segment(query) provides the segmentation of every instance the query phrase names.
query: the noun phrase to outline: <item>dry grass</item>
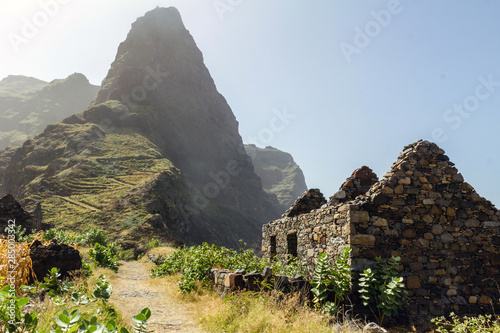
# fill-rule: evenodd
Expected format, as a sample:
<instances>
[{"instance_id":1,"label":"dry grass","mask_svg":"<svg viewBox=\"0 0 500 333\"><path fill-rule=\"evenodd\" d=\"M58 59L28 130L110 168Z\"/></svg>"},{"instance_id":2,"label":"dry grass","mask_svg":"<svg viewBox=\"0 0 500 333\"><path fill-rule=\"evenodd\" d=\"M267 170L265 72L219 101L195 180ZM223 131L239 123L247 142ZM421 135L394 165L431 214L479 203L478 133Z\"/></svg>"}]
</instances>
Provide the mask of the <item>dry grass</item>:
<instances>
[{"instance_id":1,"label":"dry grass","mask_svg":"<svg viewBox=\"0 0 500 333\"><path fill-rule=\"evenodd\" d=\"M362 324L352 320L347 320L340 324L334 322L330 324L329 319L321 316L312 309L299 304L298 297L287 297L279 302L271 295L256 295L252 293L240 294L234 297L223 299L212 291L200 286L193 292L188 294L181 294L178 290L177 283L180 279L177 275L160 278L165 289L187 308L189 314L196 314L196 319L207 332L279 332L285 333L292 332L332 332L357 333L362 332Z\"/></svg>"},{"instance_id":2,"label":"dry grass","mask_svg":"<svg viewBox=\"0 0 500 333\"><path fill-rule=\"evenodd\" d=\"M150 249L147 253L147 254L151 254L160 255L164 257L166 257L171 254L179 250L176 249L176 248L164 246L160 246L162 247L158 247ZM145 256L142 261L145 262L149 262Z\"/></svg>"},{"instance_id":3,"label":"dry grass","mask_svg":"<svg viewBox=\"0 0 500 333\"><path fill-rule=\"evenodd\" d=\"M309 308L299 304L297 297L290 296L278 303L274 297L269 295L256 295L247 293L228 298L223 301L215 301L210 302L210 310L203 313L200 319L203 325L211 332L283 332L338 332L353 333L362 332L360 327L354 320L347 320L342 323L336 323L332 320L331 325L329 318L325 318ZM206 309L208 307L201 305Z\"/></svg>"},{"instance_id":4,"label":"dry grass","mask_svg":"<svg viewBox=\"0 0 500 333\"><path fill-rule=\"evenodd\" d=\"M14 282L17 291L23 285L27 285L29 281L35 277L33 272L31 259L30 256L29 244L25 243L17 243L19 242L10 243L10 249L8 239L4 238L0 238L0 287ZM9 273L11 272L15 272L15 274Z\"/></svg>"},{"instance_id":5,"label":"dry grass","mask_svg":"<svg viewBox=\"0 0 500 333\"><path fill-rule=\"evenodd\" d=\"M298 296L287 296L278 298L267 294L257 295L253 293L244 293L234 297L223 299L210 290L198 285L195 291L188 294L183 294L179 292L177 284L179 280L179 274L151 280L155 287L164 289L172 297L187 310L186 313L192 316L201 324L202 328L210 332L304 332L336 332L355 333L362 332L363 323L358 323L353 320L346 320L341 324L329 323L329 319L321 316L315 311L310 308L300 304ZM169 247L158 247L147 252L165 256L177 250ZM140 260L146 265L147 258Z\"/></svg>"}]
</instances>

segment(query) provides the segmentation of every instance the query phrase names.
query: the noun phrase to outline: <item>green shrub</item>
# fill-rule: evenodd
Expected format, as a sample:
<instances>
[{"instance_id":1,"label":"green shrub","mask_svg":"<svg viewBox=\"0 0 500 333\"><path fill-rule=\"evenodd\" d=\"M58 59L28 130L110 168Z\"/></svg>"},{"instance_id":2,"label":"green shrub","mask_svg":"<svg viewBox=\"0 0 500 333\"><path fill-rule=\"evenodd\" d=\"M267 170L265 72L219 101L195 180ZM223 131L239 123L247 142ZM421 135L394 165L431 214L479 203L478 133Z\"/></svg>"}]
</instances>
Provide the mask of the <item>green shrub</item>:
<instances>
[{"instance_id":1,"label":"green shrub","mask_svg":"<svg viewBox=\"0 0 500 333\"><path fill-rule=\"evenodd\" d=\"M88 246L93 247L97 243L104 246L108 244L108 240L105 233L102 229L95 227L91 227L89 230L83 233L79 234L53 228L45 231L43 237L45 240L49 240L56 239L59 243L70 244L80 244L84 246Z\"/></svg>"},{"instance_id":2,"label":"green shrub","mask_svg":"<svg viewBox=\"0 0 500 333\"><path fill-rule=\"evenodd\" d=\"M61 296L69 292L73 286L73 283L60 281L59 279L61 275L58 268L53 267L49 272L45 278L44 276L44 282L40 284L41 288L47 289L49 296L53 298L57 296Z\"/></svg>"},{"instance_id":3,"label":"green shrub","mask_svg":"<svg viewBox=\"0 0 500 333\"><path fill-rule=\"evenodd\" d=\"M104 305L106 305L108 300L111 296L112 292L112 287L106 279L107 278L103 275L99 275L99 280L96 284L96 288L92 294L93 297L97 299L101 299Z\"/></svg>"},{"instance_id":4,"label":"green shrub","mask_svg":"<svg viewBox=\"0 0 500 333\"><path fill-rule=\"evenodd\" d=\"M89 263L88 265L87 263L84 259L80 260L82 261L81 275L86 278L87 278L93 275L93 272Z\"/></svg>"},{"instance_id":5,"label":"green shrub","mask_svg":"<svg viewBox=\"0 0 500 333\"><path fill-rule=\"evenodd\" d=\"M203 243L202 245L183 248L176 252L168 256L162 264L152 270L152 277L158 277L181 272L179 287L182 292L189 292L193 290L195 286L195 281L207 282L208 272L211 268L217 267L231 270L260 271L271 264L266 260L258 257L254 255L252 250L244 249L236 250ZM281 263L271 263L274 273L291 275L296 273L303 274L303 268L293 259L294 265L285 268Z\"/></svg>"},{"instance_id":6,"label":"green shrub","mask_svg":"<svg viewBox=\"0 0 500 333\"><path fill-rule=\"evenodd\" d=\"M319 257L315 269L312 281L310 282L312 287L311 291L314 296L313 302L316 308L321 308L324 313L331 315L337 313L341 304L344 300L351 286L351 268L348 261L349 259L350 249L347 247L344 252L338 255L333 262L333 267L330 267L329 261L326 253L322 253ZM326 301L333 292L334 298L334 302Z\"/></svg>"},{"instance_id":7,"label":"green shrub","mask_svg":"<svg viewBox=\"0 0 500 333\"><path fill-rule=\"evenodd\" d=\"M359 291L363 305L368 306L380 324L381 324L386 316L392 316L407 300L408 294L404 287L403 278L399 277L399 273L397 269L397 265L400 260L400 257L392 257L388 260L384 260L377 256L376 263L373 269L369 268L360 274Z\"/></svg>"},{"instance_id":8,"label":"green shrub","mask_svg":"<svg viewBox=\"0 0 500 333\"><path fill-rule=\"evenodd\" d=\"M463 317L462 320L455 314L451 312L450 317L451 321L447 320L445 317L441 317L430 320L437 326L435 331L441 333L450 333L473 332L500 332L500 318L495 318L491 315L479 315L476 317Z\"/></svg>"},{"instance_id":9,"label":"green shrub","mask_svg":"<svg viewBox=\"0 0 500 333\"><path fill-rule=\"evenodd\" d=\"M52 329L51 332L57 333L70 332L84 332L117 333L130 333L127 329L123 327L119 328L116 324L114 320L109 320L106 325L99 323L97 317L93 317L89 320L84 319L83 320L79 309L75 309L70 313L65 309L55 318L56 330ZM132 317L132 318L136 324L132 326L134 333L145 333L148 326L147 320L150 318L151 314L150 308L145 308L138 314Z\"/></svg>"},{"instance_id":10,"label":"green shrub","mask_svg":"<svg viewBox=\"0 0 500 333\"><path fill-rule=\"evenodd\" d=\"M100 243L95 243L94 248L89 250L88 254L91 260L95 266L109 268L116 272L118 271L118 267L117 250L114 243L109 244L105 246L98 244Z\"/></svg>"},{"instance_id":11,"label":"green shrub","mask_svg":"<svg viewBox=\"0 0 500 333\"><path fill-rule=\"evenodd\" d=\"M105 233L102 229L95 227L91 227L88 231L83 234L79 244L81 244L85 246L89 246L91 247L95 245L97 243L101 245L106 246L108 242L108 241L107 237Z\"/></svg>"},{"instance_id":12,"label":"green shrub","mask_svg":"<svg viewBox=\"0 0 500 333\"><path fill-rule=\"evenodd\" d=\"M59 230L55 228L51 228L51 229L45 231L43 237L44 240L50 240L54 239L59 243L68 244L72 245L75 244L80 243L80 241L82 236L77 234L62 230Z\"/></svg>"},{"instance_id":13,"label":"green shrub","mask_svg":"<svg viewBox=\"0 0 500 333\"><path fill-rule=\"evenodd\" d=\"M28 243L32 241L35 234L34 233L27 235L26 232L26 228L23 228L22 225L16 225L11 228L9 226L4 229L5 234L9 233L9 230L13 230L13 234L15 237L16 242L28 242Z\"/></svg>"},{"instance_id":14,"label":"green shrub","mask_svg":"<svg viewBox=\"0 0 500 333\"><path fill-rule=\"evenodd\" d=\"M0 331L10 333L17 332L19 328L23 332L34 332L38 323L37 317L35 313L27 313L23 314L21 310L22 306L28 303L29 297L19 298L18 299L16 291L8 285L0 289L0 327Z\"/></svg>"},{"instance_id":15,"label":"green shrub","mask_svg":"<svg viewBox=\"0 0 500 333\"><path fill-rule=\"evenodd\" d=\"M160 245L160 243L158 239L152 239L148 244L148 246L150 249L159 247Z\"/></svg>"}]
</instances>

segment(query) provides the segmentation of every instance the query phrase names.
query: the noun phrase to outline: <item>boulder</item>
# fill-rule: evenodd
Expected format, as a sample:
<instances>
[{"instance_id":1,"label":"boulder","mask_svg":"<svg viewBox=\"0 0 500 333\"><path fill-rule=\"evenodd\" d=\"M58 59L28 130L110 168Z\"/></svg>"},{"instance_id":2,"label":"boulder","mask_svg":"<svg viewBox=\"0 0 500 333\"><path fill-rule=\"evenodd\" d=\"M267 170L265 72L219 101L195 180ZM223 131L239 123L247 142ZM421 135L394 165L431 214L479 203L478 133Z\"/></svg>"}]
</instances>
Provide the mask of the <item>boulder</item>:
<instances>
[{"instance_id":1,"label":"boulder","mask_svg":"<svg viewBox=\"0 0 500 333\"><path fill-rule=\"evenodd\" d=\"M55 239L50 244L46 246L36 239L30 247L30 258L31 256L33 270L38 280L42 281L43 279L53 267L58 267L62 278L69 276L69 272L81 269L82 265L81 257L79 251L68 245L64 244L59 244Z\"/></svg>"}]
</instances>

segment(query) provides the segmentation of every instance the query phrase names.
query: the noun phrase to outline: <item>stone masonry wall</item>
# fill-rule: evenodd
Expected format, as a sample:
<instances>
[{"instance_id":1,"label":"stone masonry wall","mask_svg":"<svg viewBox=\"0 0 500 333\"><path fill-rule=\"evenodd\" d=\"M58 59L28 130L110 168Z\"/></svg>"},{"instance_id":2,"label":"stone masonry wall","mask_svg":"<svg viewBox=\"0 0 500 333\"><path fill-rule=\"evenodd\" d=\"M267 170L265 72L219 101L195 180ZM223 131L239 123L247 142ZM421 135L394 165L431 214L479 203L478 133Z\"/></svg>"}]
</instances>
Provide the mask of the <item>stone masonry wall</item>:
<instances>
[{"instance_id":1,"label":"stone masonry wall","mask_svg":"<svg viewBox=\"0 0 500 333\"><path fill-rule=\"evenodd\" d=\"M378 180L377 176L370 168L366 166L362 166L361 168L355 170L349 178L347 178L340 188L334 195L329 198L328 205L332 206L350 201L351 201L360 195L365 194Z\"/></svg>"},{"instance_id":2,"label":"stone masonry wall","mask_svg":"<svg viewBox=\"0 0 500 333\"><path fill-rule=\"evenodd\" d=\"M311 213L292 217L285 217L272 222L263 226L263 238L262 251L265 256L271 257L277 256L278 260L286 261L288 254L291 254L288 247L290 236L296 235L297 239L296 256L303 264L308 266L311 272L313 272L315 261L319 254L325 252L331 258L339 253L342 253L349 242L350 233L348 221L349 212L342 207L338 208L330 207L326 209L313 210Z\"/></svg>"},{"instance_id":3,"label":"stone masonry wall","mask_svg":"<svg viewBox=\"0 0 500 333\"><path fill-rule=\"evenodd\" d=\"M347 203L330 206L291 218L281 218L263 226L263 254L272 258L273 236L277 257L283 260L290 251L288 243L293 240L289 235L297 234L297 255L300 261L309 265L309 270L313 269L318 253L326 252L331 258L346 246L350 246L353 271L358 272L372 265L376 256L386 257L401 256L400 274L404 279L411 298L405 311L411 323L418 325L428 324L430 318L453 312L463 315L470 314L500 312L500 250L500 213L490 202L478 195L462 176L438 146L426 141L419 141L405 148L390 170L364 194Z\"/></svg>"},{"instance_id":4,"label":"stone masonry wall","mask_svg":"<svg viewBox=\"0 0 500 333\"><path fill-rule=\"evenodd\" d=\"M327 202L323 195L319 189L311 189L304 192L294 203L281 217L293 217L302 214L308 213L312 210L317 209L324 205Z\"/></svg>"}]
</instances>

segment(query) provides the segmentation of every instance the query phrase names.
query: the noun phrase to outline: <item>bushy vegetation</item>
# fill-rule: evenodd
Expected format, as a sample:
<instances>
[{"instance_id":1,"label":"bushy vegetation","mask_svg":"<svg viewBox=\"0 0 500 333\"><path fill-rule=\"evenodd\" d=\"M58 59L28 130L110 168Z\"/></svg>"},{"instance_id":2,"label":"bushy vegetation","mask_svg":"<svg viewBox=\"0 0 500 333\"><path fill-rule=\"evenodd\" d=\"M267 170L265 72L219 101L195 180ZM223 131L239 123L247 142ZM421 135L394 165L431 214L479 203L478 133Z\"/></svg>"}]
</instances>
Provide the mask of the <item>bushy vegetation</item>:
<instances>
[{"instance_id":1,"label":"bushy vegetation","mask_svg":"<svg viewBox=\"0 0 500 333\"><path fill-rule=\"evenodd\" d=\"M155 248L160 246L160 243L158 239L152 239L148 244L148 246L150 249Z\"/></svg>"},{"instance_id":2,"label":"bushy vegetation","mask_svg":"<svg viewBox=\"0 0 500 333\"><path fill-rule=\"evenodd\" d=\"M18 297L16 290L7 285L0 290L0 327L6 332L14 332L19 328L23 331L33 332L38 323L36 314L30 313L23 314L21 310L22 307L29 302L29 297Z\"/></svg>"},{"instance_id":3,"label":"bushy vegetation","mask_svg":"<svg viewBox=\"0 0 500 333\"><path fill-rule=\"evenodd\" d=\"M106 245L108 241L106 234L102 229L95 227L91 227L89 230L83 233L78 233L70 232L63 230L52 228L48 230L43 233L43 240L50 240L54 239L61 243L74 245L77 244L84 246L88 246L93 247L97 243L101 245Z\"/></svg>"},{"instance_id":4,"label":"bushy vegetation","mask_svg":"<svg viewBox=\"0 0 500 333\"><path fill-rule=\"evenodd\" d=\"M466 316L461 319L454 313L451 313L449 320L444 317L435 318L431 321L436 325L435 331L441 333L458 333L479 332L483 333L490 332L500 332L500 318L489 315L479 315L476 317L468 317Z\"/></svg>"},{"instance_id":5,"label":"bushy vegetation","mask_svg":"<svg viewBox=\"0 0 500 333\"><path fill-rule=\"evenodd\" d=\"M399 276L397 265L400 260L400 257L392 257L388 260L377 257L376 264L373 268L369 268L361 273L359 285L359 293L364 306L368 306L380 324L381 324L386 316L392 316L407 301L408 293L404 289L403 278Z\"/></svg>"},{"instance_id":6,"label":"bushy vegetation","mask_svg":"<svg viewBox=\"0 0 500 333\"><path fill-rule=\"evenodd\" d=\"M113 307L107 302L111 295L112 288L103 274L95 282L94 290L88 288L88 281L85 277L77 283L70 283L59 279L60 275L57 268L53 268L44 279L43 283L29 287L23 286L19 290L26 295L22 297L9 285L0 290L0 331L8 333L20 332L45 333L80 332L126 333L130 331L125 326L117 324L122 321ZM133 333L146 332L147 322L152 312L146 308L133 318L136 324L131 327ZM38 306L32 306L28 309L22 307L32 302L33 292L42 295L47 295L48 299L35 301Z\"/></svg>"},{"instance_id":7,"label":"bushy vegetation","mask_svg":"<svg viewBox=\"0 0 500 333\"><path fill-rule=\"evenodd\" d=\"M163 263L152 270L152 277L159 277L173 274L181 272L180 280L178 284L181 291L185 293L193 290L197 281L203 282L207 282L208 271L212 268L221 268L233 270L244 270L248 272L256 270L261 271L267 266L271 266L276 273L289 275L297 273L303 274L304 270L296 260L292 260L290 265L286 267L280 263L276 262L269 263L267 260L257 257L252 250L246 249L235 250L204 243L201 245L182 248L167 257Z\"/></svg>"},{"instance_id":8,"label":"bushy vegetation","mask_svg":"<svg viewBox=\"0 0 500 333\"><path fill-rule=\"evenodd\" d=\"M44 282L40 284L40 288L47 289L49 297L61 296L69 292L73 286L73 283L65 281L61 283L60 278L61 274L59 272L59 268L53 267L48 273L47 277L44 277Z\"/></svg>"},{"instance_id":9,"label":"bushy vegetation","mask_svg":"<svg viewBox=\"0 0 500 333\"><path fill-rule=\"evenodd\" d=\"M22 227L22 225L16 225L12 227L14 237L15 237L16 242L30 242L33 240L34 234L26 234L26 228ZM9 233L9 231L10 227L6 227L4 231L6 232L4 233Z\"/></svg>"},{"instance_id":10,"label":"bushy vegetation","mask_svg":"<svg viewBox=\"0 0 500 333\"><path fill-rule=\"evenodd\" d=\"M319 256L311 284L314 297L313 302L316 308L321 309L322 312L331 315L336 314L351 288L351 268L349 264L349 260L350 248L347 247L344 252L337 256L333 262L333 266L330 265L327 255L323 253ZM333 294L333 302L328 300Z\"/></svg>"},{"instance_id":11,"label":"bushy vegetation","mask_svg":"<svg viewBox=\"0 0 500 333\"><path fill-rule=\"evenodd\" d=\"M95 266L100 267L109 268L118 273L118 262L117 253L118 251L115 245L115 243L111 243L106 245L102 245L96 242L93 248L89 250L88 254L92 262Z\"/></svg>"}]
</instances>

